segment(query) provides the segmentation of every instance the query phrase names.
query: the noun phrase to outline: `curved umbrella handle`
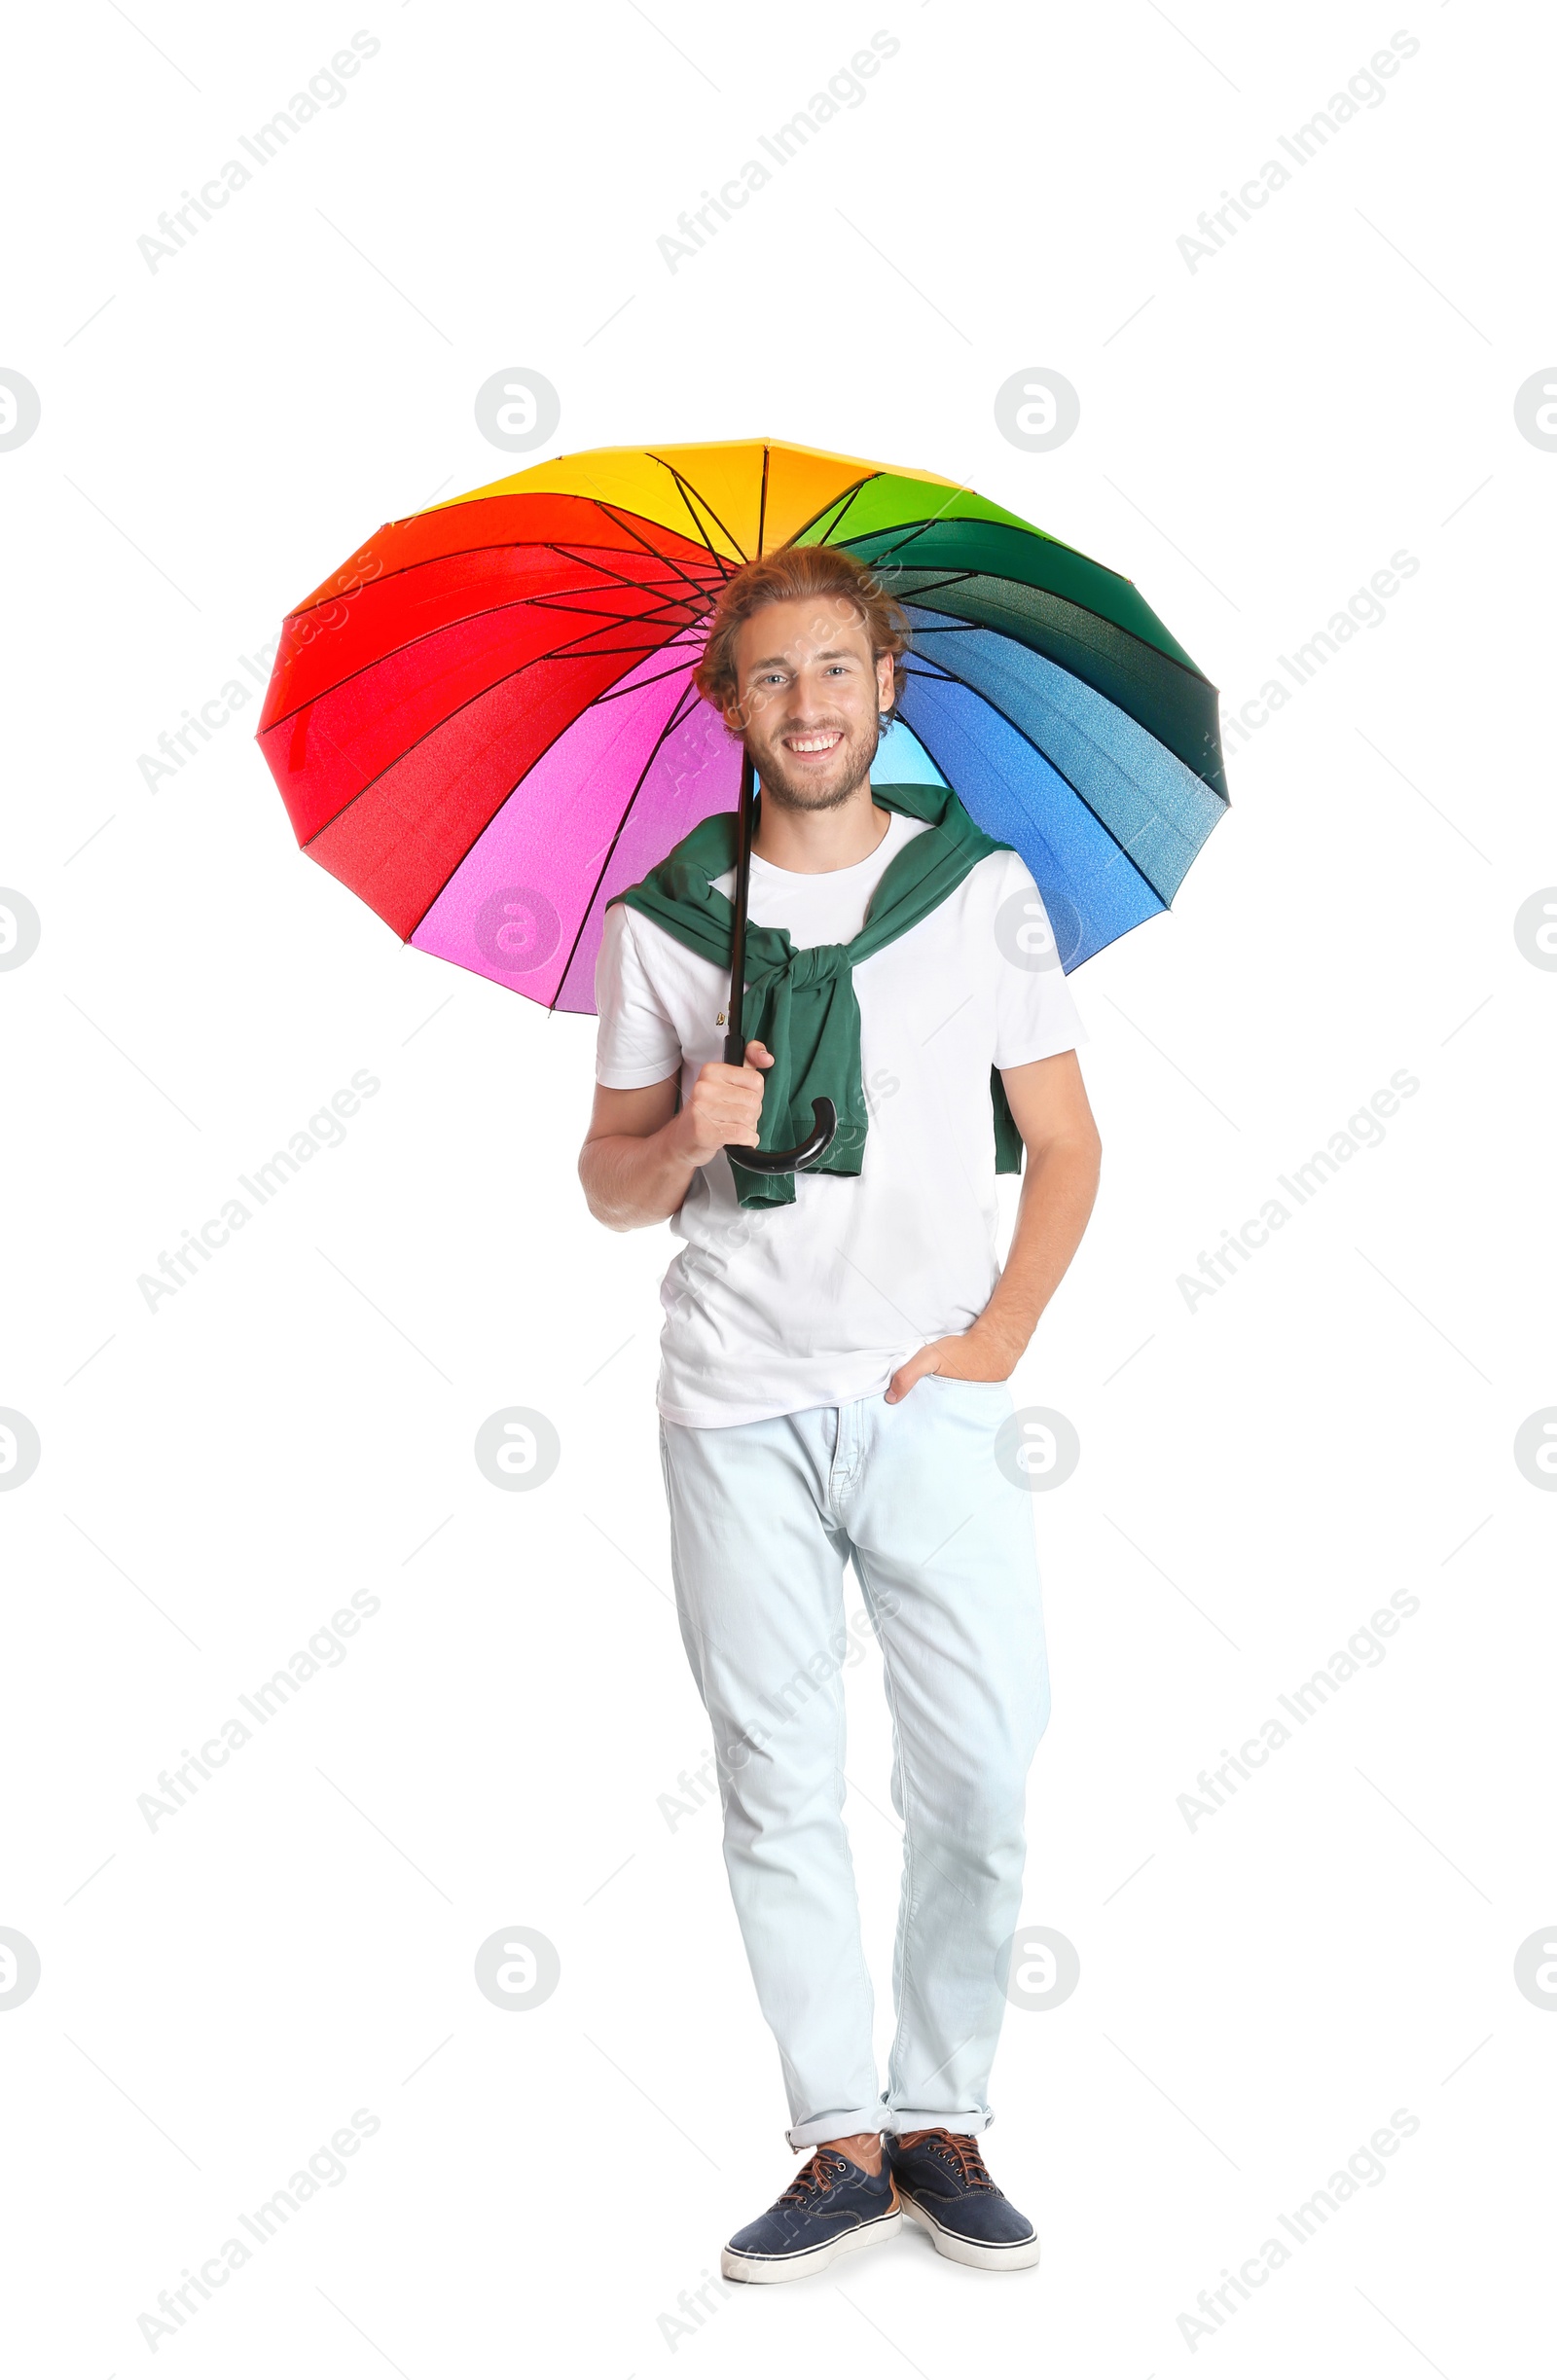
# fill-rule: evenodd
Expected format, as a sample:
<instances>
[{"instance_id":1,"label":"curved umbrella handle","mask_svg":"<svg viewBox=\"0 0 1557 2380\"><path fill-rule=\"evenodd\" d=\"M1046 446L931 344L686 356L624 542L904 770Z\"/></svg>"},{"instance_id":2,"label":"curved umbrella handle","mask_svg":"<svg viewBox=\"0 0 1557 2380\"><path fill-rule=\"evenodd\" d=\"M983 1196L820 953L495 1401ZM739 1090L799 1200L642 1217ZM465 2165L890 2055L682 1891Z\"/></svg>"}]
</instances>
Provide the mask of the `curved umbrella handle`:
<instances>
[{"instance_id":1,"label":"curved umbrella handle","mask_svg":"<svg viewBox=\"0 0 1557 2380\"><path fill-rule=\"evenodd\" d=\"M837 1115L834 1101L822 1096L813 1100L813 1128L804 1140L788 1151L756 1149L726 1144L726 1153L732 1162L757 1173L778 1174L806 1169L814 1165L831 1144L837 1130Z\"/></svg>"}]
</instances>

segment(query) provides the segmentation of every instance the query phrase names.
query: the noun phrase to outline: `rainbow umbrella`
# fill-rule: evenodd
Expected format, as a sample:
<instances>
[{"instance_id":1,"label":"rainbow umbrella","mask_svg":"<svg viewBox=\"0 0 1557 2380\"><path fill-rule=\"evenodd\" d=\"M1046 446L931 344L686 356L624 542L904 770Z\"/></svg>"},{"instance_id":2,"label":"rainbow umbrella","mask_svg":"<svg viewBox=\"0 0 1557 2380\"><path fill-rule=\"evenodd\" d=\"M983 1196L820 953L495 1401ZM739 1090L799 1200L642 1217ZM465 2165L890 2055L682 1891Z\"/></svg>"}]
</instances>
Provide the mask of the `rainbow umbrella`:
<instances>
[{"instance_id":1,"label":"rainbow umbrella","mask_svg":"<svg viewBox=\"0 0 1557 2380\"><path fill-rule=\"evenodd\" d=\"M554 1008L590 1013L604 907L705 816L742 804L742 749L691 683L720 584L742 561L782 543L834 543L864 560L905 606L914 631L899 712L875 768L879 781L947 781L984 830L1021 852L1041 891L1068 969L1168 905L1226 804L1214 690L1127 579L952 480L770 441L595 451L545 462L381 527L286 618L258 735L301 846L410 943Z\"/></svg>"}]
</instances>

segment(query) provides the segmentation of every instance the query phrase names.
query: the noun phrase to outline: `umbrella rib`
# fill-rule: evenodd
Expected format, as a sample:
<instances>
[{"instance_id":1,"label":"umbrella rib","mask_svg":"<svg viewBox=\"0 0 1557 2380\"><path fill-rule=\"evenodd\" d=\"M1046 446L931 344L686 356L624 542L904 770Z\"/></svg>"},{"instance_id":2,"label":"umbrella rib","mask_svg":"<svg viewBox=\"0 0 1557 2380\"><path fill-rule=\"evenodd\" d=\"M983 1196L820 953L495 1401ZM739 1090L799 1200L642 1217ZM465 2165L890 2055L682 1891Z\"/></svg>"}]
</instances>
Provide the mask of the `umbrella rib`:
<instances>
[{"instance_id":1,"label":"umbrella rib","mask_svg":"<svg viewBox=\"0 0 1557 2380\"><path fill-rule=\"evenodd\" d=\"M697 502L729 539L743 564L749 559L741 543L719 514L690 480L674 470L674 466L666 466L671 469L686 502L695 496ZM733 575L727 563L723 563L726 576ZM714 552L709 541L709 552ZM655 460L664 460L656 455Z\"/></svg>"},{"instance_id":2,"label":"umbrella rib","mask_svg":"<svg viewBox=\"0 0 1557 2380\"><path fill-rule=\"evenodd\" d=\"M932 518L910 524L895 524L895 529L907 531L902 535L894 535L893 542L885 548L879 557L872 557L873 560L887 560L899 554L916 539L937 523Z\"/></svg>"},{"instance_id":3,"label":"umbrella rib","mask_svg":"<svg viewBox=\"0 0 1557 2380\"><path fill-rule=\"evenodd\" d=\"M892 477L913 478L912 474L899 474L879 470L861 479L846 491L836 518L820 542L827 543L833 540L849 510L865 487L876 480ZM945 517L947 507L961 493L978 493L969 484L963 482L951 489L938 512L913 523L894 523L895 528L909 527L914 535L933 525ZM840 496L836 496L795 533L797 538L804 535L835 506L840 506ZM1024 524L1030 533L1039 537L1048 543L1061 544L1065 543L1031 524ZM1068 548L1067 550L1079 553L1080 549Z\"/></svg>"},{"instance_id":4,"label":"umbrella rib","mask_svg":"<svg viewBox=\"0 0 1557 2380\"><path fill-rule=\"evenodd\" d=\"M970 583L981 574L966 570L956 570L939 579L931 579L923 586L914 590L911 597L898 599L917 600L923 595L951 591Z\"/></svg>"},{"instance_id":5,"label":"umbrella rib","mask_svg":"<svg viewBox=\"0 0 1557 2380\"><path fill-rule=\"evenodd\" d=\"M606 631L599 626L593 626L548 648L545 654L531 658L559 659L586 654L592 640ZM659 634L650 642L628 646L599 648L598 658L614 650L651 655L673 641L675 635L696 628L696 620L682 620L671 623L673 634ZM646 629L660 624L652 610L646 614L626 615L598 612L597 619L624 630ZM545 597L530 597L523 599L526 608L559 610L563 618L577 618L581 615ZM472 619L489 616L504 606L493 606L488 614L466 614L463 620L450 626L462 626ZM409 645L394 649L400 653L410 649Z\"/></svg>"},{"instance_id":6,"label":"umbrella rib","mask_svg":"<svg viewBox=\"0 0 1557 2380\"><path fill-rule=\"evenodd\" d=\"M1124 574L1115 571L1074 547L1032 524L1009 522L1002 523L986 523L994 526L1020 527L1021 533L1032 535L1046 544L1052 544L1128 585L1134 585ZM946 520L946 508L944 504L939 512L910 523L895 523L893 529L907 532L894 544L885 549L882 556L873 559L884 560ZM948 503L962 493L978 494L969 484L953 490Z\"/></svg>"},{"instance_id":7,"label":"umbrella rib","mask_svg":"<svg viewBox=\"0 0 1557 2380\"><path fill-rule=\"evenodd\" d=\"M991 697L950 669L943 669L943 675L949 681L961 687L993 711L1040 757L1094 818L1102 830L1127 863L1160 901L1163 897L1144 871L1134 859L1129 851L1085 795L1069 776L1018 722L1011 718L1001 705ZM938 769L940 764L926 741L925 747Z\"/></svg>"},{"instance_id":8,"label":"umbrella rib","mask_svg":"<svg viewBox=\"0 0 1557 2380\"><path fill-rule=\"evenodd\" d=\"M1194 664L1166 651L1163 647L1075 597L1051 587L1037 585L996 571L960 568L940 580L930 579L899 599L906 601L917 601L924 595L953 587L970 584L983 579L995 585L1014 585L1026 588L1028 592L1044 595L1057 604L1064 605L1086 618L1098 621L1103 627L1183 672L1190 678L1213 694L1220 692ZM1064 540L1050 539L1046 541L1077 556L1080 559L1117 579L1139 595L1133 582L1076 549L1065 546ZM884 557L873 557L872 568ZM1167 633L1166 623L1158 622Z\"/></svg>"},{"instance_id":9,"label":"umbrella rib","mask_svg":"<svg viewBox=\"0 0 1557 2380\"><path fill-rule=\"evenodd\" d=\"M601 565L593 565L579 555L549 540L509 540L492 542L486 546L459 549L453 553L429 557L365 584L355 592L364 593L367 587L382 585L419 569L431 569L445 562L483 553L549 552L586 571L593 570L597 581L603 580L650 595L661 593L663 584L649 579L634 579ZM307 620L318 606L308 604L286 615L287 622ZM586 581L577 587L550 590L554 595L590 593L591 585ZM674 572L678 566L669 558L665 558L668 569ZM540 599L524 595L511 599L524 601ZM332 602L350 600L345 596L333 596L326 599ZM387 648L401 651L405 646Z\"/></svg>"},{"instance_id":10,"label":"umbrella rib","mask_svg":"<svg viewBox=\"0 0 1557 2380\"><path fill-rule=\"evenodd\" d=\"M960 676L954 670L942 667L944 676L953 683L960 686L977 700L985 703L998 717L1034 751L1067 786L1073 796L1089 812L1125 861L1141 881L1163 904L1165 909L1171 908L1171 902L1164 900L1163 896L1144 869L1133 857L1127 845L1123 843L1081 789L1059 765L1016 720L1012 718L999 703L982 689L975 687L968 681ZM926 740L925 747L938 769L940 765ZM1078 734L1085 735L1085 729L1076 729ZM1214 788L1207 787L1213 793L1214 798L1221 798L1214 795ZM913 732L918 736L919 732L916 728ZM1197 776L1197 782L1205 782ZM1063 667L1063 665L1055 664L1056 667ZM1156 812L1158 817L1160 823L1160 812ZM999 631L990 632L998 634ZM1104 695L1104 700L1110 700ZM943 769L942 775L947 775ZM1224 812L1227 806L1224 802ZM919 740L925 741L923 737ZM1023 646L1023 650L1030 649Z\"/></svg>"},{"instance_id":11,"label":"umbrella rib","mask_svg":"<svg viewBox=\"0 0 1557 2380\"><path fill-rule=\"evenodd\" d=\"M563 640L531 659L554 661L578 660L605 660L616 656L645 659L670 649L675 642L674 636L657 635L651 641L619 644L594 643L593 639L603 632L597 630L592 630L584 635Z\"/></svg>"},{"instance_id":12,"label":"umbrella rib","mask_svg":"<svg viewBox=\"0 0 1557 2380\"><path fill-rule=\"evenodd\" d=\"M639 516L618 514L605 499L594 499L600 511L624 529L642 546L643 550L681 573L690 585L703 592L700 583L692 577L688 568L675 557L664 556L644 538L639 536L634 524ZM705 536L704 543L720 574L721 580L729 575L720 559L712 554L712 550Z\"/></svg>"},{"instance_id":13,"label":"umbrella rib","mask_svg":"<svg viewBox=\"0 0 1557 2380\"><path fill-rule=\"evenodd\" d=\"M532 667L565 657L565 648L533 655L511 670L507 671L498 676L445 713L398 751L359 786L355 792L322 822L300 847L306 851L332 826L344 816L349 809L377 785L391 770L397 766L412 752L460 715L463 710L484 700L498 688L522 676ZM329 736L328 728L320 726L318 732L324 735L344 759L349 759L344 748ZM535 758L537 762L557 739L555 736ZM559 736L566 732L567 727L574 723L570 718L558 732ZM610 693L619 681L612 681L612 688L603 689L601 693ZM591 703L584 703L581 708L588 708L597 697L591 697ZM631 672L624 670L620 675L625 676ZM649 647L650 652L661 648ZM582 712L575 712L575 719ZM267 736L272 731L267 730ZM409 938L402 936L403 941Z\"/></svg>"},{"instance_id":14,"label":"umbrella rib","mask_svg":"<svg viewBox=\"0 0 1557 2380\"><path fill-rule=\"evenodd\" d=\"M556 744L595 703L593 698L591 703L584 704L534 758L490 812L446 875L411 927L410 934L402 937L403 942L409 943L442 894L447 888L512 796ZM662 735L655 747L656 752L669 728Z\"/></svg>"},{"instance_id":15,"label":"umbrella rib","mask_svg":"<svg viewBox=\"0 0 1557 2380\"><path fill-rule=\"evenodd\" d=\"M597 567L602 576L618 580L624 585L648 589L650 582L629 578L625 573L610 570L606 565L589 565L573 548L558 543L551 548L566 559L574 560L582 567ZM685 581L701 596L706 591L674 559L659 555L653 548L645 547L645 551Z\"/></svg>"},{"instance_id":16,"label":"umbrella rib","mask_svg":"<svg viewBox=\"0 0 1557 2380\"><path fill-rule=\"evenodd\" d=\"M558 977L556 993L548 1006L549 1013L556 1013L557 998L566 981L587 924L629 817L653 767L670 737L693 713L699 698L690 684L685 696L677 703L651 751L624 808L586 902L565 962Z\"/></svg>"},{"instance_id":17,"label":"umbrella rib","mask_svg":"<svg viewBox=\"0 0 1557 2380\"><path fill-rule=\"evenodd\" d=\"M691 518L711 557L718 563L725 577L733 575L722 557L717 556L692 503L692 496L696 495L710 519L720 527L743 562L748 559L743 548L722 519L686 478L661 456L646 450L652 459L660 463L673 478Z\"/></svg>"},{"instance_id":18,"label":"umbrella rib","mask_svg":"<svg viewBox=\"0 0 1557 2380\"><path fill-rule=\"evenodd\" d=\"M304 712L326 701L352 683L354 679L366 676L387 660L412 651L415 645L446 632L447 629L426 631L423 636L410 639L406 644L392 649L392 653L377 655L330 685L306 698L287 712L279 714L262 731L267 738L280 728L289 724ZM563 639L529 658L518 667L521 671L535 662L581 657L579 649L586 645L589 637L602 632L597 629L593 629L580 635ZM463 627L473 620L491 618L504 609L522 607L497 605L483 612L465 615L464 619L447 626ZM619 648L627 655L653 653L669 640L662 637L654 642ZM504 677L518 672L503 672L489 682L494 686L502 682ZM620 624L624 629L638 626L634 620L624 620ZM455 716L458 709L464 707L462 703L445 716ZM605 648L595 658L604 658ZM466 701L479 699L479 694Z\"/></svg>"},{"instance_id":19,"label":"umbrella rib","mask_svg":"<svg viewBox=\"0 0 1557 2380\"><path fill-rule=\"evenodd\" d=\"M616 623L624 631L631 629L644 631L648 640L626 644L612 641L609 623L596 622L589 626L578 635L565 639L552 649L553 657L602 655L619 650L629 650L647 655L674 642L683 635L693 632L695 623L675 623L669 626L657 621ZM561 616L564 620L568 616L564 611Z\"/></svg>"},{"instance_id":20,"label":"umbrella rib","mask_svg":"<svg viewBox=\"0 0 1557 2380\"><path fill-rule=\"evenodd\" d=\"M270 721L264 732L268 735L296 717L299 713L379 667L382 663L412 651L419 643L468 626L471 621L493 618L505 610L551 608L550 599L529 595L483 607L406 638L404 642L373 655L355 669L346 671L340 679L320 688ZM565 640L531 659L557 658L585 642L587 635L599 632L589 630L582 634ZM615 615L623 628L642 625L641 615ZM651 644L632 650L654 651L656 645ZM690 630L697 621L689 620L681 624ZM580 595L591 591L579 588ZM639 591L653 593L647 587ZM602 612L600 618L612 617Z\"/></svg>"},{"instance_id":21,"label":"umbrella rib","mask_svg":"<svg viewBox=\"0 0 1557 2380\"><path fill-rule=\"evenodd\" d=\"M568 554L568 546L555 539L517 537L486 538L396 564L394 568L380 573L366 585L380 584L439 562L485 552L531 549ZM633 525L635 516L619 514L601 499L579 497L578 501L603 514L635 540L644 551L672 570L686 570L679 558L664 554L638 535ZM302 618L324 604L342 599L339 591L323 593L291 610L287 618ZM385 530L404 525L400 521L382 524ZM680 535L667 524L659 524L674 537ZM423 515L405 516L405 522L414 522Z\"/></svg>"},{"instance_id":22,"label":"umbrella rib","mask_svg":"<svg viewBox=\"0 0 1557 2380\"><path fill-rule=\"evenodd\" d=\"M647 685L656 684L678 674L688 664L683 662L651 677L636 678L631 687L623 681L597 696L587 707L596 707L640 690ZM651 649L670 651L670 645Z\"/></svg>"},{"instance_id":23,"label":"umbrella rib","mask_svg":"<svg viewBox=\"0 0 1557 2380\"><path fill-rule=\"evenodd\" d=\"M836 496L797 531L794 542L804 535L836 507L840 507L831 525L818 542L824 544L830 542L845 516L864 487L885 475L878 471L870 474L853 484L844 494L840 506L840 498Z\"/></svg>"},{"instance_id":24,"label":"umbrella rib","mask_svg":"<svg viewBox=\"0 0 1557 2380\"><path fill-rule=\"evenodd\" d=\"M836 506L840 507L836 518L820 542L831 542L849 510L864 489L878 480L895 477L915 480L918 475L878 469L867 474L840 495L836 495L796 531L791 544L812 529ZM977 493L967 483L953 488L946 502L955 500L956 495L964 492ZM1034 529L1033 533L1055 543L1063 542L1049 537L1047 532ZM931 526L938 515L918 525Z\"/></svg>"},{"instance_id":25,"label":"umbrella rib","mask_svg":"<svg viewBox=\"0 0 1557 2380\"><path fill-rule=\"evenodd\" d=\"M553 553L582 568L591 568L572 548L554 540L499 539L453 550L450 554L426 558L423 561L403 565L395 571L383 574L385 579L406 575L413 569L427 567L432 563L481 552L519 551L526 548ZM697 581L678 558L663 554L639 534L634 524L636 517L620 515L602 500L589 499L602 513L638 543L644 552L685 582L693 591L701 607L697 616L702 617L708 608L708 590ZM387 652L378 654L359 670L349 671L330 687L324 688L271 720L270 729L281 726L295 717L311 703L317 702L395 654L408 651L422 638L413 636ZM594 565L601 575L642 593L653 594L661 591L646 581L630 579L601 565ZM302 619L318 606L310 603L288 615L289 619ZM483 617L507 607L499 604L488 607L487 613L466 614L466 618ZM709 554L722 577L729 575L709 546ZM515 603L537 602L545 598L524 596L515 598ZM428 630L423 635L441 634L442 630ZM339 597L320 597L321 602ZM686 626L693 626L696 622L688 620ZM581 588L575 592L586 593L587 589ZM446 627L459 624L447 622Z\"/></svg>"},{"instance_id":26,"label":"umbrella rib","mask_svg":"<svg viewBox=\"0 0 1557 2380\"><path fill-rule=\"evenodd\" d=\"M708 535L694 508L688 487L676 476L676 486L691 518L711 559L722 562L723 558L717 556ZM726 566L723 575L727 578L732 574Z\"/></svg>"},{"instance_id":27,"label":"umbrella rib","mask_svg":"<svg viewBox=\"0 0 1557 2380\"><path fill-rule=\"evenodd\" d=\"M678 604L690 611L700 606L707 608L707 590L695 588L693 593L680 595L673 592L675 582L658 585L648 580L633 580L617 572L605 571L599 574L607 583L655 597L662 603ZM599 592L598 588L586 587L554 590L535 597L536 601L558 602L571 597Z\"/></svg>"},{"instance_id":28,"label":"umbrella rib","mask_svg":"<svg viewBox=\"0 0 1557 2380\"><path fill-rule=\"evenodd\" d=\"M955 670L945 669L944 674L947 679L960 686L984 703L1008 725L1033 751L1037 753L1062 780L1079 803L1086 809L1120 854L1159 900L1164 898L1144 869L1134 858L1127 845L1123 843L1086 795L1068 774L1016 720L1012 718L1000 703L981 689L974 687ZM1077 729L1077 734L1086 735L1085 729ZM1090 743L1093 739L1087 736L1087 739ZM1054 666L1063 667L1063 664ZM1110 698L1103 697L1105 701Z\"/></svg>"},{"instance_id":29,"label":"umbrella rib","mask_svg":"<svg viewBox=\"0 0 1557 2380\"><path fill-rule=\"evenodd\" d=\"M642 611L631 614L613 611L602 605L588 605L560 597L537 596L529 598L532 609L554 611L565 618L577 619L644 626L678 626L691 629L697 623L689 603L683 598L672 598L670 603L651 603Z\"/></svg>"}]
</instances>

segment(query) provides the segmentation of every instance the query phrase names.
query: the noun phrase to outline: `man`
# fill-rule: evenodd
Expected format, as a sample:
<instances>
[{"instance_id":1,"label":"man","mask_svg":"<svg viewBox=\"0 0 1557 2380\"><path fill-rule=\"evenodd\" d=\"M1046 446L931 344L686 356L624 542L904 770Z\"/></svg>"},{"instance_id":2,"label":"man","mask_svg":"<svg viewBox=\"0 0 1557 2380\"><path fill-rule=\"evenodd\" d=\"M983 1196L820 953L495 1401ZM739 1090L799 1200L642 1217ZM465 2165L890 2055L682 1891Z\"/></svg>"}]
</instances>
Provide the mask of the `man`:
<instances>
[{"instance_id":1,"label":"man","mask_svg":"<svg viewBox=\"0 0 1557 2380\"><path fill-rule=\"evenodd\" d=\"M752 754L762 792L750 872L745 1031L765 1020L740 1066L724 1064L734 820L706 821L609 912L597 968L597 1093L579 1170L593 1214L618 1231L668 1221L685 1245L667 1275L659 1407L680 1631L716 1737L729 1877L762 2009L777 2037L802 2171L771 2209L725 2246L724 2275L748 2282L793 2279L901 2226L905 2206L943 2254L987 2270L1036 2262L1035 2232L992 2182L977 2147L1021 1895L1025 1781L1049 1707L1031 1501L995 1460L996 1431L1014 1407L1006 1383L1079 1242L1097 1191L1100 1145L1074 1052L1082 1033L1060 968L1030 963L1046 922L1035 885L1018 854L984 838L944 786L871 784L908 640L903 614L851 557L829 548L786 548L739 569L721 591L697 684ZM843 1803L842 1575L851 1558L884 1657L906 1855L893 1977L898 2029L882 2092ZM763 1122L765 1076L789 1094L828 1049L845 1128L815 1170L774 1178L734 1168L726 1150L796 1143L810 1119L809 1098ZM1026 1175L1004 1271L995 1254L996 1149L1020 1161Z\"/></svg>"}]
</instances>

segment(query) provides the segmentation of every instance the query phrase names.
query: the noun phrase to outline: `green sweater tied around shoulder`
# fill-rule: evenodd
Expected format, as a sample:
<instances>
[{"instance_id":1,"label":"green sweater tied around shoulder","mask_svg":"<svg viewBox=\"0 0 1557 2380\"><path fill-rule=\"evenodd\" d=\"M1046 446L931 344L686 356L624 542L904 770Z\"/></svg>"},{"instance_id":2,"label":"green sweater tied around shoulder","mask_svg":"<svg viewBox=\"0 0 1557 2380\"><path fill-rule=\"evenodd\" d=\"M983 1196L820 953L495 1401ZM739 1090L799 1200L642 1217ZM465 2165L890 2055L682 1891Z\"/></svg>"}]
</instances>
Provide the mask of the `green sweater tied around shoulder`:
<instances>
[{"instance_id":1,"label":"green sweater tied around shoulder","mask_svg":"<svg viewBox=\"0 0 1557 2380\"><path fill-rule=\"evenodd\" d=\"M876 886L862 929L851 942L795 949L785 929L747 923L742 1037L761 1040L775 1061L766 1074L758 1143L764 1149L792 1146L811 1132L813 1100L826 1096L836 1107L839 1129L811 1172L858 1176L868 1135L868 1114L862 1080L859 1009L851 976L855 966L910 930L953 893L980 860L1005 846L982 832L950 787L915 783L871 787L872 801L884 810L925 821L925 832L913 837L888 864ZM727 811L702 820L642 882L614 896L650 919L685 947L726 971L732 963L734 906L712 883L737 865L738 816ZM997 1068L991 1065L991 1090L997 1172L1020 1172L1024 1149ZM760 1209L794 1203L794 1174L757 1175L731 1159L741 1206Z\"/></svg>"}]
</instances>

